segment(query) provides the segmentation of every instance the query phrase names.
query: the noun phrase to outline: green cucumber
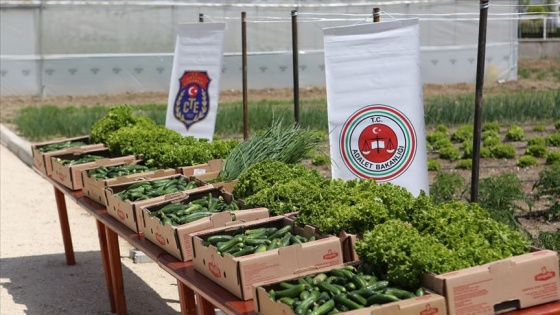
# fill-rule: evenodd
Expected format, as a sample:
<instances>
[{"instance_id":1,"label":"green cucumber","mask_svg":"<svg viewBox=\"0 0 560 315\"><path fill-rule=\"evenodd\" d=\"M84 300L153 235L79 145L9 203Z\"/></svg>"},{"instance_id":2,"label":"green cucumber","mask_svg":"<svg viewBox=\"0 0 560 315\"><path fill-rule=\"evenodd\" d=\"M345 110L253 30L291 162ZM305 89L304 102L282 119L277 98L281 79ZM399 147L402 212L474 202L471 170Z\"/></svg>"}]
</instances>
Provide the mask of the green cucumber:
<instances>
[{"instance_id":1,"label":"green cucumber","mask_svg":"<svg viewBox=\"0 0 560 315\"><path fill-rule=\"evenodd\" d=\"M234 237L233 236L223 234L225 235L213 235L209 237L208 237L207 241L214 245L215 245L219 242L225 242L230 240Z\"/></svg>"},{"instance_id":2,"label":"green cucumber","mask_svg":"<svg viewBox=\"0 0 560 315\"><path fill-rule=\"evenodd\" d=\"M301 292L305 291L305 286L302 284L296 284L290 288L278 291L275 291L276 295L275 293L276 298L288 297L293 299L299 296Z\"/></svg>"},{"instance_id":3,"label":"green cucumber","mask_svg":"<svg viewBox=\"0 0 560 315\"><path fill-rule=\"evenodd\" d=\"M331 299L327 301L313 310L310 314L311 315L322 315L326 314L332 310L335 306L335 301Z\"/></svg>"},{"instance_id":4,"label":"green cucumber","mask_svg":"<svg viewBox=\"0 0 560 315\"><path fill-rule=\"evenodd\" d=\"M407 299L416 297L417 296L413 293L409 291L397 288L389 287L388 287L382 292L385 294L389 294L397 297L400 299Z\"/></svg>"},{"instance_id":5,"label":"green cucumber","mask_svg":"<svg viewBox=\"0 0 560 315\"><path fill-rule=\"evenodd\" d=\"M370 306L376 304L384 304L393 302L401 300L397 297L389 294L375 293L367 299L367 306Z\"/></svg>"},{"instance_id":6,"label":"green cucumber","mask_svg":"<svg viewBox=\"0 0 560 315\"><path fill-rule=\"evenodd\" d=\"M316 300L320 297L321 293L318 291L312 291L308 298L304 300L296 307L295 312L296 315L302 315L307 313L307 311Z\"/></svg>"},{"instance_id":7,"label":"green cucumber","mask_svg":"<svg viewBox=\"0 0 560 315\"><path fill-rule=\"evenodd\" d=\"M346 307L350 310L353 310L363 308L363 306L348 298L347 294L346 294L342 293L344 294L339 294L334 296L334 300L338 303L345 306Z\"/></svg>"},{"instance_id":8,"label":"green cucumber","mask_svg":"<svg viewBox=\"0 0 560 315\"><path fill-rule=\"evenodd\" d=\"M222 243L219 245L217 245L217 251L220 253L224 252L234 247L236 244L244 242L243 241L243 237L239 236L235 236L237 237L234 237L230 240Z\"/></svg>"}]
</instances>

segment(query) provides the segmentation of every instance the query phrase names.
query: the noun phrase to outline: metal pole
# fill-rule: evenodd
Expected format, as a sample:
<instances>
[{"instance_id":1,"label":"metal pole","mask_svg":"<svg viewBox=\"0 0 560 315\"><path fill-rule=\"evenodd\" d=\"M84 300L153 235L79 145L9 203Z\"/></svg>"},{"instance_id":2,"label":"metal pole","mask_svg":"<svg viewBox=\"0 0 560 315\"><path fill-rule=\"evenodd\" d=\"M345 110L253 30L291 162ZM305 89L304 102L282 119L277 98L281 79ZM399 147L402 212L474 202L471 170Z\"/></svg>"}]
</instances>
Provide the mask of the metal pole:
<instances>
[{"instance_id":1,"label":"metal pole","mask_svg":"<svg viewBox=\"0 0 560 315\"><path fill-rule=\"evenodd\" d=\"M297 10L291 11L292 33L292 44L293 66L293 87L294 109L294 117L296 125L300 125L299 100L299 61L298 38L297 13Z\"/></svg>"},{"instance_id":2,"label":"metal pole","mask_svg":"<svg viewBox=\"0 0 560 315\"><path fill-rule=\"evenodd\" d=\"M39 60L38 72L39 90L39 95L42 99L47 96L46 90L45 79L44 58L43 35L43 22L44 2L45 1L41 0L40 3L38 15L38 26L36 30L37 34L38 34L37 39L38 52L40 57Z\"/></svg>"},{"instance_id":3,"label":"metal pole","mask_svg":"<svg viewBox=\"0 0 560 315\"><path fill-rule=\"evenodd\" d=\"M203 13L199 13L199 21L200 23L204 22L204 14Z\"/></svg>"},{"instance_id":4,"label":"metal pole","mask_svg":"<svg viewBox=\"0 0 560 315\"><path fill-rule=\"evenodd\" d=\"M489 4L489 0L480 0L480 13L479 24L478 47L477 64L476 85L474 123L473 142L472 172L471 187L471 202L478 202L479 169L480 161L480 147L482 123L482 104L485 61L485 56L487 25L487 20Z\"/></svg>"},{"instance_id":5,"label":"metal pole","mask_svg":"<svg viewBox=\"0 0 560 315\"><path fill-rule=\"evenodd\" d=\"M543 17L543 40L546 40L547 38L547 17Z\"/></svg>"},{"instance_id":6,"label":"metal pole","mask_svg":"<svg viewBox=\"0 0 560 315\"><path fill-rule=\"evenodd\" d=\"M247 92L247 45L246 22L246 12L241 12L242 39L242 83L243 105L243 136L245 141L248 137L248 115Z\"/></svg>"},{"instance_id":7,"label":"metal pole","mask_svg":"<svg viewBox=\"0 0 560 315\"><path fill-rule=\"evenodd\" d=\"M376 22L380 22L380 8L374 8L373 11L373 21Z\"/></svg>"}]
</instances>

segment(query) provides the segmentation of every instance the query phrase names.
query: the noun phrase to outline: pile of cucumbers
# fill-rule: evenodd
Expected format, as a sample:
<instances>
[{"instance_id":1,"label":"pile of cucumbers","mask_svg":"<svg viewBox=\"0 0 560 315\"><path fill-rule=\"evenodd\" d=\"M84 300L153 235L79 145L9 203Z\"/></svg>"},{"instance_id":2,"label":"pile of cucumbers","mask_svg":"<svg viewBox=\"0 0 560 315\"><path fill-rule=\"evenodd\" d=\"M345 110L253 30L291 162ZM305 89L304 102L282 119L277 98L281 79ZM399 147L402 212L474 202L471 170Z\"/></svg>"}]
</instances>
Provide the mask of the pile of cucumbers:
<instances>
[{"instance_id":1,"label":"pile of cucumbers","mask_svg":"<svg viewBox=\"0 0 560 315\"><path fill-rule=\"evenodd\" d=\"M300 278L295 281L279 283L278 289L269 290L268 294L271 299L285 304L291 307L296 315L309 314L318 315L339 313L371 306L384 304L424 295L423 288L417 289L415 293L402 289L389 286L389 282L384 280L378 280L374 275L366 274L359 269L361 265L357 268L352 265L311 276Z\"/></svg>"},{"instance_id":2,"label":"pile of cucumbers","mask_svg":"<svg viewBox=\"0 0 560 315\"><path fill-rule=\"evenodd\" d=\"M79 141L73 141L75 142L70 141L66 141L66 142L55 143L43 146L38 148L39 151L44 153L47 152L55 151L65 149L72 147L75 147L87 145L85 142Z\"/></svg>"},{"instance_id":3,"label":"pile of cucumbers","mask_svg":"<svg viewBox=\"0 0 560 315\"><path fill-rule=\"evenodd\" d=\"M291 234L292 229L292 225L286 225L281 228L271 227L265 227L240 231L234 235L224 234L210 236L205 241L204 245L208 246L213 245L222 256L227 252L235 257L242 256L274 249L295 244L299 244L315 240L315 235L309 238L299 235Z\"/></svg>"},{"instance_id":4,"label":"pile of cucumbers","mask_svg":"<svg viewBox=\"0 0 560 315\"><path fill-rule=\"evenodd\" d=\"M88 177L95 179L105 179L114 178L127 175L146 172L151 171L157 169L155 166L151 168L143 165L122 165L120 166L102 166L98 168L88 171Z\"/></svg>"},{"instance_id":5,"label":"pile of cucumbers","mask_svg":"<svg viewBox=\"0 0 560 315\"><path fill-rule=\"evenodd\" d=\"M123 200L138 201L153 198L164 195L179 192L186 190L197 188L196 182L192 181L187 182L184 176L148 181L139 181L127 187L126 189L115 194Z\"/></svg>"},{"instance_id":6,"label":"pile of cucumbers","mask_svg":"<svg viewBox=\"0 0 560 315\"><path fill-rule=\"evenodd\" d=\"M84 154L81 158L77 159L66 159L58 158L56 159L58 163L69 166L82 164L87 163L94 162L98 160L106 158L107 157L96 155Z\"/></svg>"},{"instance_id":7,"label":"pile of cucumbers","mask_svg":"<svg viewBox=\"0 0 560 315\"><path fill-rule=\"evenodd\" d=\"M232 211L239 210L239 207L235 201L228 204L221 195L216 198L210 192L208 195L185 204L183 203L171 203L163 207L156 211L151 211L150 216L159 218L162 225L177 225L186 224L214 214L223 211Z\"/></svg>"}]
</instances>

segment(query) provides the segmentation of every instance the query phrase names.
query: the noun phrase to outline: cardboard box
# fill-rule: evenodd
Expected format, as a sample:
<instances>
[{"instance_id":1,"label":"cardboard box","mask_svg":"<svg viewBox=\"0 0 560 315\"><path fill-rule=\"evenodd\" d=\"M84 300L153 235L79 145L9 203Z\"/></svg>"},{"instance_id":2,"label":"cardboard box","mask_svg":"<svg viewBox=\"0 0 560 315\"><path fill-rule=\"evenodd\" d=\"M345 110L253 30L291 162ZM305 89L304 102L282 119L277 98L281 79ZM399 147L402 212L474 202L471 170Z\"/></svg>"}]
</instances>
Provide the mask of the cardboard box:
<instances>
[{"instance_id":1,"label":"cardboard box","mask_svg":"<svg viewBox=\"0 0 560 315\"><path fill-rule=\"evenodd\" d=\"M47 175L51 175L52 171L51 161L51 157L75 152L86 152L89 150L96 150L101 148L105 148L105 145L101 143L96 144L92 143L89 136L79 136L81 137L76 137L61 139L38 143L32 144L31 148L32 152L33 160L33 166L38 170L43 173ZM41 152L40 148L51 144L67 142L68 141L75 142L79 141L87 143L85 146L73 147L61 150L52 151L48 152Z\"/></svg>"},{"instance_id":2,"label":"cardboard box","mask_svg":"<svg viewBox=\"0 0 560 315\"><path fill-rule=\"evenodd\" d=\"M209 163L192 166L178 168L178 173L182 174L186 176L193 176L198 179L205 182L210 182L218 178L224 162L224 160L220 159L216 159L208 162ZM222 189L232 194L235 183L238 181L236 180L229 181L223 181L219 182L211 183L214 187Z\"/></svg>"},{"instance_id":3,"label":"cardboard box","mask_svg":"<svg viewBox=\"0 0 560 315\"><path fill-rule=\"evenodd\" d=\"M154 179L160 177L175 175L177 170L173 169L159 169L157 170L127 175L114 178L104 179L96 179L89 177L87 173L92 169L82 171L82 181L83 185L82 189L84 196L85 196L103 205L107 206L107 200L105 192L105 188L111 185L115 185L134 182L140 179ZM131 163L122 163L113 166L132 164L136 164L140 161L136 160Z\"/></svg>"},{"instance_id":4,"label":"cardboard box","mask_svg":"<svg viewBox=\"0 0 560 315\"><path fill-rule=\"evenodd\" d=\"M209 217L206 217L190 223L177 226L169 225L162 225L159 218L150 216L151 211L156 211L172 202L166 201L160 203L142 207L141 212L144 235L145 237L171 254L178 259L184 261L189 261L193 259L192 248L192 242L190 238L191 233L204 230L240 224L269 217L269 212L267 208L262 208L233 211L228 211L217 213ZM180 200L172 201L180 203L187 204L193 200L199 199L212 193L213 197L222 196L227 203L235 202L232 195L216 188L213 188L205 191L193 193ZM232 220L232 214L235 214L235 221Z\"/></svg>"},{"instance_id":5,"label":"cardboard box","mask_svg":"<svg viewBox=\"0 0 560 315\"><path fill-rule=\"evenodd\" d=\"M338 235L339 239L340 238L343 256L344 263L348 263L355 262L360 260L355 248L356 241L358 240L358 235L349 233L345 231L341 231ZM298 212L296 210L295 212L285 213L283 215L294 220L296 220Z\"/></svg>"},{"instance_id":6,"label":"cardboard box","mask_svg":"<svg viewBox=\"0 0 560 315\"><path fill-rule=\"evenodd\" d=\"M246 229L253 229L263 227L275 227L280 228L287 225L292 226L292 234L301 235L307 237L317 234L315 228L308 226L301 227L296 225L292 219L282 216L278 216L267 219L260 220L234 227L219 228L191 234L193 247L193 262L194 268L238 297L244 300L253 299L253 284L277 279L281 277L291 275L306 268L320 268L338 265L342 264L342 252L340 242L337 236L320 235L318 240L296 245L293 245L239 257L235 257L229 254L220 255L215 246L204 246L203 242L210 236L220 234L226 234L235 235L240 226Z\"/></svg>"},{"instance_id":7,"label":"cardboard box","mask_svg":"<svg viewBox=\"0 0 560 315\"><path fill-rule=\"evenodd\" d=\"M424 276L423 285L446 298L449 315L487 314L491 315L517 309L522 309L560 299L560 283L558 257L556 252L548 250L541 250L517 256L479 266L464 269L440 275L429 274Z\"/></svg>"},{"instance_id":8,"label":"cardboard box","mask_svg":"<svg viewBox=\"0 0 560 315\"><path fill-rule=\"evenodd\" d=\"M211 173L214 174L219 173L222 169L224 161L223 159L217 159L208 161L208 163L191 166L181 167L177 169L178 173L182 174L188 177L190 176L194 176ZM215 178L218 176L214 177Z\"/></svg>"},{"instance_id":9,"label":"cardboard box","mask_svg":"<svg viewBox=\"0 0 560 315\"><path fill-rule=\"evenodd\" d=\"M52 178L56 181L62 184L72 190L80 190L83 186L82 177L81 175L82 171L104 166L118 165L124 163L130 163L136 159L136 157L132 155L120 157L111 158L108 149L104 148L105 149L89 152L86 154L98 155L106 157L106 158L92 162L73 165L65 165L59 162L58 159L65 159L76 160L81 158L85 155L82 153L67 154L51 157L52 173Z\"/></svg>"},{"instance_id":10,"label":"cardboard box","mask_svg":"<svg viewBox=\"0 0 560 315\"><path fill-rule=\"evenodd\" d=\"M116 194L126 189L131 185L139 181L107 186L105 190L107 202L107 212L135 232L139 233L143 233L143 225L141 222L142 219L140 209L146 206L164 201L170 201L184 198L189 194L210 189L214 187L192 178L185 178L188 182L195 181L198 187L197 188L171 194L163 195L158 197L137 201L123 200ZM175 175L160 177L156 179L151 179L147 181L159 180L168 178L185 177L180 174L175 174Z\"/></svg>"},{"instance_id":11,"label":"cardboard box","mask_svg":"<svg viewBox=\"0 0 560 315\"><path fill-rule=\"evenodd\" d=\"M445 299L442 295L430 293L423 296L380 305L372 306L344 312L337 314L344 315L447 315ZM302 277L311 276L337 268L343 267L344 265L336 266L299 274L295 276L282 277L273 282L254 284L254 302L256 314L275 315L296 315L291 307L281 302L270 299L268 292L272 289L282 290L279 286L280 282L285 281L296 280Z\"/></svg>"}]
</instances>

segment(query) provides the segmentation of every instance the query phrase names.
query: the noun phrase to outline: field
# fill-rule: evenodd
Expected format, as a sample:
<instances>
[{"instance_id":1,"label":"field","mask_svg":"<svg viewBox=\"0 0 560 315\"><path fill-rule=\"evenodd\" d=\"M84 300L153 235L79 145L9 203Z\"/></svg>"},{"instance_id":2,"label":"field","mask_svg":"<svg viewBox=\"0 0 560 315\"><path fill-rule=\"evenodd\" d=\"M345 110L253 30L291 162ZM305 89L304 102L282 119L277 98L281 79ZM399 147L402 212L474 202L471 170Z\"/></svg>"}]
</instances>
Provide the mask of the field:
<instances>
[{"instance_id":1,"label":"field","mask_svg":"<svg viewBox=\"0 0 560 315\"><path fill-rule=\"evenodd\" d=\"M554 132L554 121L560 117L548 117L538 120L524 120L519 110L515 109L513 120L496 121L500 125L499 138L504 140L508 128L513 124L522 126L525 136L524 140L506 142L515 148L515 157L507 159L501 158L485 158L481 160L480 179L507 173L516 174L522 185L523 193L530 197L534 192L532 188L545 166L545 157L537 158L538 166L519 167L516 160L527 151L527 139L546 136ZM34 97L16 97L2 98L1 122L18 133L14 118L23 107L40 107L46 105L53 105L57 107L82 106L110 106L116 104L142 105L149 104L165 104L167 100L167 93L129 93L118 95L74 96L40 98ZM519 81L502 83L486 82L484 89L485 100L502 95L521 93L525 91L536 92L531 95L542 95L555 91L560 91L560 59L528 59L519 61ZM453 96L468 97L474 94L475 88L473 84L460 84L458 85L424 85L424 98L432 98ZM261 101L265 104L282 104L288 107L293 96L291 89L273 89L269 90L249 90L249 101L256 102ZM300 92L301 102L306 106L302 111L309 111L315 107L325 107L326 91L322 88L309 88L303 87ZM441 160L438 149L431 149L428 157L436 159L441 167L440 172L461 175L464 180L464 189L468 190L471 177L471 170L456 169L458 161ZM558 219L548 223L542 216L529 216L520 220L524 227L534 234L540 231L556 231L560 226ZM239 107L241 100L241 91L223 91L220 96L220 106ZM328 165L313 166L311 159L304 162L309 165L318 169L326 176L331 175ZM433 132L439 122L437 116L432 116L432 120L427 122L427 133ZM220 136L239 137L239 121L235 121L232 130L238 130L232 134L222 134ZM533 210L536 214L546 206L541 200L535 203ZM531 103L518 105L525 107L528 112L539 112L542 108L531 108ZM456 131L460 124L446 124L449 128L449 135ZM430 183L434 183L437 171L430 171ZM521 211L530 210L525 203L519 203ZM545 130L535 131L537 125L543 125ZM548 151L560 151L560 147L552 147ZM459 148L462 143L453 143L454 148ZM550 104L555 109L560 104ZM326 143L324 149L329 152Z\"/></svg>"}]
</instances>

